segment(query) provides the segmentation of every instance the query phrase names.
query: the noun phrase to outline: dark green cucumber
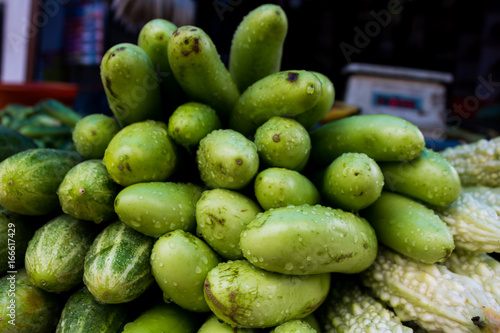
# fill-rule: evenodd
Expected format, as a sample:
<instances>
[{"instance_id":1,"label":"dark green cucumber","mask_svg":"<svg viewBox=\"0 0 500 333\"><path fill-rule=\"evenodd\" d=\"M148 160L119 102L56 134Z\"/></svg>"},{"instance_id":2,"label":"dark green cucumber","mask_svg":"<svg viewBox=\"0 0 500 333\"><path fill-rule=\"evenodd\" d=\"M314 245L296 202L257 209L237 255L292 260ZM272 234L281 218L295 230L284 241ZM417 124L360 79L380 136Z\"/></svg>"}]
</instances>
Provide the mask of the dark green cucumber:
<instances>
[{"instance_id":1,"label":"dark green cucumber","mask_svg":"<svg viewBox=\"0 0 500 333\"><path fill-rule=\"evenodd\" d=\"M105 333L116 333L121 332L128 318L129 309L124 304L106 304L97 301L87 288L83 286L71 294L64 306L56 328L56 333L94 332Z\"/></svg>"},{"instance_id":2,"label":"dark green cucumber","mask_svg":"<svg viewBox=\"0 0 500 333\"><path fill-rule=\"evenodd\" d=\"M76 124L82 117L82 116L71 108L54 99L48 99L40 102L35 106L40 109L44 112L50 116L61 121L62 123L74 128Z\"/></svg>"},{"instance_id":3,"label":"dark green cucumber","mask_svg":"<svg viewBox=\"0 0 500 333\"><path fill-rule=\"evenodd\" d=\"M71 289L82 283L85 256L93 241L97 233L97 229L93 225L66 214L62 214L49 221L36 231L33 237L29 242L25 257L25 266L31 282L41 289L49 292L60 293Z\"/></svg>"},{"instance_id":4,"label":"dark green cucumber","mask_svg":"<svg viewBox=\"0 0 500 333\"><path fill-rule=\"evenodd\" d=\"M134 230L120 221L116 221L105 228L95 239L85 258L83 282L98 301L111 304L124 303L131 301L143 294L154 281L151 271L150 257L153 246L154 239Z\"/></svg>"},{"instance_id":5,"label":"dark green cucumber","mask_svg":"<svg viewBox=\"0 0 500 333\"><path fill-rule=\"evenodd\" d=\"M33 149L27 150L11 156L0 163L0 205L14 212L25 215L42 215L50 213L59 207L59 200L57 194L57 190L65 175L71 168L83 160L81 156L75 152L46 148Z\"/></svg>"},{"instance_id":6,"label":"dark green cucumber","mask_svg":"<svg viewBox=\"0 0 500 333\"><path fill-rule=\"evenodd\" d=\"M23 268L14 273L10 273L0 278L0 332L5 333L42 333L53 332L57 325L63 304L63 300L59 295L47 292L39 288L32 284L26 270Z\"/></svg>"},{"instance_id":7,"label":"dark green cucumber","mask_svg":"<svg viewBox=\"0 0 500 333\"><path fill-rule=\"evenodd\" d=\"M36 143L30 138L26 136L19 133L19 132L4 126L0 126L0 162L10 156L28 149L32 149L37 148Z\"/></svg>"},{"instance_id":8,"label":"dark green cucumber","mask_svg":"<svg viewBox=\"0 0 500 333\"><path fill-rule=\"evenodd\" d=\"M165 304L161 304L155 305L144 311L133 321L126 324L122 333L155 333L159 332L178 333L193 333L197 332L197 320L193 313L178 307L175 303Z\"/></svg>"}]
</instances>

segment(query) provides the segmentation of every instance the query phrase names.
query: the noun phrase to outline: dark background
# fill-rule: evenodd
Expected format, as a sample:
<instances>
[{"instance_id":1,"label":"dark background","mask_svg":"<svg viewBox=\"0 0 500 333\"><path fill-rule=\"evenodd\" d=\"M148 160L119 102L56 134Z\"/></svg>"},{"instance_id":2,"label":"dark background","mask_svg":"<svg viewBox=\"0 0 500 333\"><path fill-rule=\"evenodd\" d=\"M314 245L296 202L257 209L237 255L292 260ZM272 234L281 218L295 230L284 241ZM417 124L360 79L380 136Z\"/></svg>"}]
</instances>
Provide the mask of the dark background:
<instances>
[{"instance_id":1,"label":"dark background","mask_svg":"<svg viewBox=\"0 0 500 333\"><path fill-rule=\"evenodd\" d=\"M361 62L435 70L453 74L455 81L448 86L448 107L468 100L473 102L474 113L486 107L497 106L500 84L500 2L483 0L470 1L460 0L383 0L329 1L323 0L261 1L239 0L198 0L195 18L191 24L198 26L210 35L220 54L223 61L227 63L232 36L237 26L248 12L264 3L274 3L282 6L287 15L289 28L285 43L281 69L305 69L318 71L328 76L335 85L338 99L342 99L346 78L340 71L350 62ZM66 5L69 9L60 11L51 24L42 28L38 49L39 54L36 72L36 79L76 82L82 87L75 106L78 111L85 113L98 112L109 113L99 76L99 64L85 65L69 63L64 44L67 34L64 23L72 6L95 2L75 0ZM113 45L123 42L136 43L139 31L124 27L123 23L115 19L115 13L109 5L105 16L103 52ZM491 82L488 97L474 98L477 94L476 88L485 80ZM391 5L399 5L397 14L383 16ZM59 47L54 47L54 38L60 40ZM377 21L376 16L385 18L385 21Z\"/></svg>"}]
</instances>

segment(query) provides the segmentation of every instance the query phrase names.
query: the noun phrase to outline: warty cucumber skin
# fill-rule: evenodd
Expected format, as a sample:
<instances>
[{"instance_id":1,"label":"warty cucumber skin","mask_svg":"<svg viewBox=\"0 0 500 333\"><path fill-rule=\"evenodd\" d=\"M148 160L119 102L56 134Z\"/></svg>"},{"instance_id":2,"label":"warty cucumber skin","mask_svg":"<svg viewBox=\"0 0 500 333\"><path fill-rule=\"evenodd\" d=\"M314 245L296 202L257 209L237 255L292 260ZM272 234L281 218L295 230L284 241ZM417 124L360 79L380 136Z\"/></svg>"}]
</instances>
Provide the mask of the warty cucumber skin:
<instances>
[{"instance_id":1,"label":"warty cucumber skin","mask_svg":"<svg viewBox=\"0 0 500 333\"><path fill-rule=\"evenodd\" d=\"M217 317L234 327L253 328L263 328L276 326L288 320L305 318L320 306L324 301L329 291L331 275L329 273L298 276L269 272L254 266L246 260L236 260L221 263L209 272L205 281L204 294L210 308Z\"/></svg>"},{"instance_id":2,"label":"warty cucumber skin","mask_svg":"<svg viewBox=\"0 0 500 333\"><path fill-rule=\"evenodd\" d=\"M258 127L263 124L272 117L277 116L294 118L312 108L319 102L322 92L321 80L312 72L304 70L288 70L271 74L257 81L245 90L235 105L229 121L229 128L236 130L246 136L253 136Z\"/></svg>"},{"instance_id":3,"label":"warty cucumber skin","mask_svg":"<svg viewBox=\"0 0 500 333\"><path fill-rule=\"evenodd\" d=\"M108 103L113 113L119 124L123 127L136 122L143 121L148 119L165 121L166 116L163 113L161 105L161 94L156 72L153 64L147 53L138 46L130 43L119 43L110 48L105 54L101 60L100 71L101 80L107 97Z\"/></svg>"},{"instance_id":4,"label":"warty cucumber skin","mask_svg":"<svg viewBox=\"0 0 500 333\"><path fill-rule=\"evenodd\" d=\"M406 195L433 205L440 206L446 206L458 199L462 188L459 175L454 167L440 154L428 148L424 148L420 156L412 161L406 162L392 162L380 163L380 167L385 179L385 189L391 191Z\"/></svg>"},{"instance_id":5,"label":"warty cucumber skin","mask_svg":"<svg viewBox=\"0 0 500 333\"><path fill-rule=\"evenodd\" d=\"M142 312L138 317L124 326L122 333L155 333L159 332L178 333L193 333L197 332L197 323L196 319L191 312L185 310L172 303L168 304L162 304L155 305Z\"/></svg>"},{"instance_id":6,"label":"warty cucumber skin","mask_svg":"<svg viewBox=\"0 0 500 333\"><path fill-rule=\"evenodd\" d=\"M264 77L280 70L282 57L283 47L288 30L288 22L286 14L280 6L272 4L264 4L249 12L243 19L238 26L233 36L230 50L229 61L229 71L234 81L241 92L245 91L250 85Z\"/></svg>"},{"instance_id":7,"label":"warty cucumber skin","mask_svg":"<svg viewBox=\"0 0 500 333\"><path fill-rule=\"evenodd\" d=\"M70 290L82 283L85 256L93 241L98 232L95 226L66 214L62 214L49 221L36 231L33 237L30 241L25 256L25 266L31 282L39 288L49 292L58 293Z\"/></svg>"},{"instance_id":8,"label":"warty cucumber skin","mask_svg":"<svg viewBox=\"0 0 500 333\"><path fill-rule=\"evenodd\" d=\"M401 118L390 115L378 114L374 115L359 115L347 117L324 125L310 132L312 145L311 160L318 165L325 166L344 153L354 152L363 153L378 162L393 161L399 162L412 160L420 155L425 145L424 136L417 126Z\"/></svg>"},{"instance_id":9,"label":"warty cucumber skin","mask_svg":"<svg viewBox=\"0 0 500 333\"><path fill-rule=\"evenodd\" d=\"M154 243L154 239L136 231L119 221L115 221L106 227L94 240L85 257L83 282L98 301L110 304L116 304L129 302L142 295L154 281L149 260Z\"/></svg>"},{"instance_id":10,"label":"warty cucumber skin","mask_svg":"<svg viewBox=\"0 0 500 333\"><path fill-rule=\"evenodd\" d=\"M59 200L57 194L57 190L65 175L69 170L77 164L83 161L83 158L76 152L47 148L38 148L26 150L11 156L0 163L0 205L13 212L24 215L44 215L50 213L59 208Z\"/></svg>"},{"instance_id":11,"label":"warty cucumber skin","mask_svg":"<svg viewBox=\"0 0 500 333\"><path fill-rule=\"evenodd\" d=\"M213 314L208 317L208 318L202 325L196 333L242 333L263 332L259 329L233 327L223 321L219 319Z\"/></svg>"},{"instance_id":12,"label":"warty cucumber skin","mask_svg":"<svg viewBox=\"0 0 500 333\"><path fill-rule=\"evenodd\" d=\"M104 159L106 168L111 177L115 182L124 187L137 183L143 182L166 181L174 172L178 162L177 155L177 148L172 139L168 136L166 123L160 121L146 120L126 126L113 137L105 151Z\"/></svg>"},{"instance_id":13,"label":"warty cucumber skin","mask_svg":"<svg viewBox=\"0 0 500 333\"><path fill-rule=\"evenodd\" d=\"M430 263L441 262L447 259L455 247L453 237L449 228L439 217L434 211L410 198L399 194L388 192L382 192L381 197L366 209L359 213L368 220L375 230L379 241L396 251L409 257L423 262Z\"/></svg>"},{"instance_id":14,"label":"warty cucumber skin","mask_svg":"<svg viewBox=\"0 0 500 333\"><path fill-rule=\"evenodd\" d=\"M114 200L120 189L119 185L114 182L110 176L101 160L94 159L81 162L67 172L57 191L58 198L63 212L76 218L87 221L91 221L97 224L110 220L116 216L113 207Z\"/></svg>"},{"instance_id":15,"label":"warty cucumber skin","mask_svg":"<svg viewBox=\"0 0 500 333\"><path fill-rule=\"evenodd\" d=\"M102 114L91 114L84 117L76 123L75 127L72 133L72 138L77 152L85 159L102 159L104 156L105 149L113 137L121 128L118 124L112 117Z\"/></svg>"},{"instance_id":16,"label":"warty cucumber skin","mask_svg":"<svg viewBox=\"0 0 500 333\"><path fill-rule=\"evenodd\" d=\"M195 148L204 137L214 130L222 128L221 122L215 110L209 106L201 103L193 102L189 102L181 105L174 110L168 121L168 134L176 143L189 149L191 148Z\"/></svg>"},{"instance_id":17,"label":"warty cucumber skin","mask_svg":"<svg viewBox=\"0 0 500 333\"><path fill-rule=\"evenodd\" d=\"M166 301L172 301L184 309L195 312L209 312L210 310L203 295L203 286L205 278L208 272L215 267L220 261L217 255L204 241L190 233L179 229L165 234L156 241L151 256L152 274L163 292L163 296Z\"/></svg>"},{"instance_id":18,"label":"warty cucumber skin","mask_svg":"<svg viewBox=\"0 0 500 333\"><path fill-rule=\"evenodd\" d=\"M197 202L201 195L202 189L200 186L189 183L157 182L147 182L134 184L126 187L119 192L114 201L114 210L117 214L120 220L135 230L151 237L157 237L174 230L179 229L187 231L194 231L196 227L195 207Z\"/></svg>"},{"instance_id":19,"label":"warty cucumber skin","mask_svg":"<svg viewBox=\"0 0 500 333\"><path fill-rule=\"evenodd\" d=\"M326 206L316 205L302 205L283 207L269 210L259 215L247 225L240 238L240 247L246 259L256 266L266 270L284 274L299 275L330 273L358 273L365 269L375 260L378 244L374 229L365 219L348 212Z\"/></svg>"},{"instance_id":20,"label":"warty cucumber skin","mask_svg":"<svg viewBox=\"0 0 500 333\"><path fill-rule=\"evenodd\" d=\"M262 212L262 208L254 200L243 194L236 191L225 189L214 189L204 191L196 204L197 235L201 236L220 256L226 259L244 259L243 255L239 247L239 241L241 232L251 220L253 220L258 213Z\"/></svg>"},{"instance_id":21,"label":"warty cucumber skin","mask_svg":"<svg viewBox=\"0 0 500 333\"><path fill-rule=\"evenodd\" d=\"M314 126L329 112L333 105L335 98L335 89L332 81L325 75L321 73L317 72L312 72L321 80L322 90L320 99L314 107L301 114L296 117L296 120L300 123L309 131L313 130Z\"/></svg>"},{"instance_id":22,"label":"warty cucumber skin","mask_svg":"<svg viewBox=\"0 0 500 333\"><path fill-rule=\"evenodd\" d=\"M0 312L0 332L5 333L38 333L53 332L57 325L59 318L60 312L63 306L63 299L57 294L47 292L37 287L31 283L29 277L24 268L17 270L16 274L8 274L0 278ZM15 318L11 318L8 314L12 314L12 309L7 307L12 306L11 300L15 300L14 307ZM11 283L15 283L14 291L12 291Z\"/></svg>"},{"instance_id":23,"label":"warty cucumber skin","mask_svg":"<svg viewBox=\"0 0 500 333\"><path fill-rule=\"evenodd\" d=\"M112 333L121 332L127 320L129 309L123 304L106 304L97 301L85 285L71 294L65 304L55 331L57 333L90 332Z\"/></svg>"},{"instance_id":24,"label":"warty cucumber skin","mask_svg":"<svg viewBox=\"0 0 500 333\"><path fill-rule=\"evenodd\" d=\"M219 129L211 132L201 140L196 153L196 160L201 179L208 188L225 188L235 190L243 189L254 178L258 171L259 165L259 160L257 148L254 142L248 139L239 132L229 129Z\"/></svg>"},{"instance_id":25,"label":"warty cucumber skin","mask_svg":"<svg viewBox=\"0 0 500 333\"><path fill-rule=\"evenodd\" d=\"M331 206L345 210L355 212L367 207L377 200L381 193L384 185L384 177L379 166L373 159L362 153L344 153L333 161L326 169L322 177L320 188L324 198Z\"/></svg>"},{"instance_id":26,"label":"warty cucumber skin","mask_svg":"<svg viewBox=\"0 0 500 333\"><path fill-rule=\"evenodd\" d=\"M275 116L271 118L256 129L254 140L258 151L259 157L263 164L272 167L280 167L298 171L302 171L308 162L311 150L311 141L307 130L298 121L288 118Z\"/></svg>"},{"instance_id":27,"label":"warty cucumber skin","mask_svg":"<svg viewBox=\"0 0 500 333\"><path fill-rule=\"evenodd\" d=\"M187 25L176 29L170 38L168 48L168 59L173 73L177 81L188 96L190 100L206 104L215 109L221 121L225 124L236 102L240 98L240 93L229 72L225 65L220 58L217 50L211 39L201 28L193 26Z\"/></svg>"},{"instance_id":28,"label":"warty cucumber skin","mask_svg":"<svg viewBox=\"0 0 500 333\"><path fill-rule=\"evenodd\" d=\"M270 333L292 333L296 332L305 333L317 333L317 330L315 329L305 321L304 320L294 319L296 320L291 320L281 324L277 326L272 330L271 329Z\"/></svg>"},{"instance_id":29,"label":"warty cucumber skin","mask_svg":"<svg viewBox=\"0 0 500 333\"><path fill-rule=\"evenodd\" d=\"M17 131L7 127L0 125L0 162L10 156L25 150L29 149L33 149L37 148L36 143L30 138L22 134Z\"/></svg>"},{"instance_id":30,"label":"warty cucumber skin","mask_svg":"<svg viewBox=\"0 0 500 333\"><path fill-rule=\"evenodd\" d=\"M254 184L254 190L257 200L263 209L266 210L273 208L285 207L291 205L297 206L305 204L314 205L321 203L321 197L319 192L315 185L306 177L300 173L296 171L283 168L268 168L260 172L256 177Z\"/></svg>"}]
</instances>

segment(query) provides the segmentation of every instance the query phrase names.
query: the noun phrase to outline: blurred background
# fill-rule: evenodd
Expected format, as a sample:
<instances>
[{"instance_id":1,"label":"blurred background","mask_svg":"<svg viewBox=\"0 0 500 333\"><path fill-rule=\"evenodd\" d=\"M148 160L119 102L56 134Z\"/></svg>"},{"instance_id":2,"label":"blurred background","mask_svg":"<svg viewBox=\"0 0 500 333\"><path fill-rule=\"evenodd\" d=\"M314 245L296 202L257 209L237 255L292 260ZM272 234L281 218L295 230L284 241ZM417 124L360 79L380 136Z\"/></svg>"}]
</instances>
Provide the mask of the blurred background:
<instances>
[{"instance_id":1,"label":"blurred background","mask_svg":"<svg viewBox=\"0 0 500 333\"><path fill-rule=\"evenodd\" d=\"M282 70L301 69L318 71L328 76L335 85L338 110L369 113L378 112L408 115L427 130L426 137L437 141L456 140L472 140L497 136L500 130L500 2L489 0L466 1L462 0L362 0L342 1L308 0L256 1L242 0L1 0L0 13L2 42L0 47L2 98L12 97L12 85L36 83L56 83L61 85L47 88L49 93L59 89L58 96L80 113L110 113L99 75L100 59L109 47L122 42L136 43L140 28L152 18L164 18L178 25L197 25L210 35L226 65L234 31L245 15L260 4L273 3L281 5L287 14L289 26L283 53ZM28 102L25 92L23 101Z\"/></svg>"}]
</instances>

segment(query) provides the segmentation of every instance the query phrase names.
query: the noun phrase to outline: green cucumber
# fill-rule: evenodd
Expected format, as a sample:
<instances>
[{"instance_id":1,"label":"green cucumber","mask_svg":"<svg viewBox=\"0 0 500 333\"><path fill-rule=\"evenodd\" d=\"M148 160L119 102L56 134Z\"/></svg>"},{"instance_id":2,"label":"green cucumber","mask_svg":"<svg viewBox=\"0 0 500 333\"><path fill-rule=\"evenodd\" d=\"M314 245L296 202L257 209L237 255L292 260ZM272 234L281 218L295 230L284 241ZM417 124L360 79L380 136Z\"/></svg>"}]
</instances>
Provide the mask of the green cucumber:
<instances>
[{"instance_id":1,"label":"green cucumber","mask_svg":"<svg viewBox=\"0 0 500 333\"><path fill-rule=\"evenodd\" d=\"M125 305L119 304L107 304L98 302L85 286L83 286L71 294L65 304L57 325L56 333L90 332L111 333L115 333L122 332L123 327L127 320L129 310Z\"/></svg>"},{"instance_id":2,"label":"green cucumber","mask_svg":"<svg viewBox=\"0 0 500 333\"><path fill-rule=\"evenodd\" d=\"M218 319L215 314L211 314L202 325L196 333L244 333L261 332L265 331L260 329L244 328L233 327L228 324L222 320Z\"/></svg>"},{"instance_id":3,"label":"green cucumber","mask_svg":"<svg viewBox=\"0 0 500 333\"><path fill-rule=\"evenodd\" d=\"M72 137L76 150L84 159L102 159L106 148L113 137L120 129L120 127L116 121L111 117L104 114L90 114L81 119L76 125L72 133Z\"/></svg>"},{"instance_id":4,"label":"green cucumber","mask_svg":"<svg viewBox=\"0 0 500 333\"><path fill-rule=\"evenodd\" d=\"M151 265L149 261L154 242L153 238L144 235L136 231L119 221L115 221L106 227L94 240L85 257L83 281L95 298L100 302L113 304L124 303L134 300L146 291L154 281L151 271Z\"/></svg>"},{"instance_id":5,"label":"green cucumber","mask_svg":"<svg viewBox=\"0 0 500 333\"><path fill-rule=\"evenodd\" d=\"M224 189L213 189L204 191L196 204L196 215L197 227L196 232L200 236L222 257L226 259L244 259L243 255L239 247L240 234L249 222L254 219L256 215L262 211L261 207L255 201L243 194L232 190Z\"/></svg>"},{"instance_id":6,"label":"green cucumber","mask_svg":"<svg viewBox=\"0 0 500 333\"><path fill-rule=\"evenodd\" d=\"M289 117L293 118L314 107L319 102L322 92L321 80L312 72L303 70L291 70L289 71L283 71L271 74L259 80L246 89L236 103L230 117L229 126L230 128L239 132L246 136L253 136L258 127L274 116Z\"/></svg>"},{"instance_id":7,"label":"green cucumber","mask_svg":"<svg viewBox=\"0 0 500 333\"><path fill-rule=\"evenodd\" d=\"M25 257L25 266L31 282L41 289L50 292L59 293L70 290L82 283L85 256L93 241L97 233L96 228L85 221L80 220L66 214L62 214L49 221L36 231L33 237L29 242Z\"/></svg>"},{"instance_id":8,"label":"green cucumber","mask_svg":"<svg viewBox=\"0 0 500 333\"><path fill-rule=\"evenodd\" d=\"M74 128L77 122L82 119L82 116L71 108L54 99L47 99L39 102L35 107L50 116L60 121L71 128Z\"/></svg>"},{"instance_id":9,"label":"green cucumber","mask_svg":"<svg viewBox=\"0 0 500 333\"><path fill-rule=\"evenodd\" d=\"M208 312L210 310L203 295L203 284L207 273L219 263L219 259L216 253L203 241L190 233L177 229L164 235L157 240L152 251L151 258L152 273L157 283L162 290L165 301L172 301L184 309L195 312Z\"/></svg>"},{"instance_id":10,"label":"green cucumber","mask_svg":"<svg viewBox=\"0 0 500 333\"><path fill-rule=\"evenodd\" d=\"M78 164L67 172L57 191L60 204L63 212L79 219L87 221L92 221L97 224L107 221L115 217L115 213L113 205L115 197L119 193L120 187L111 178L101 160L87 160Z\"/></svg>"},{"instance_id":11,"label":"green cucumber","mask_svg":"<svg viewBox=\"0 0 500 333\"><path fill-rule=\"evenodd\" d=\"M288 320L305 318L317 309L325 300L329 291L331 275L329 273L298 276L270 272L256 267L244 260L222 262L208 273L205 283L204 293L209 306L213 313L220 319L232 326L251 328L263 328L276 326Z\"/></svg>"},{"instance_id":12,"label":"green cucumber","mask_svg":"<svg viewBox=\"0 0 500 333\"><path fill-rule=\"evenodd\" d=\"M255 143L244 136L240 133L230 129L219 129L211 132L201 140L197 150L196 159L200 176L204 184L209 188L224 188L238 190L243 188L252 181L258 170L259 164L259 159L257 149Z\"/></svg>"},{"instance_id":13,"label":"green cucumber","mask_svg":"<svg viewBox=\"0 0 500 333\"><path fill-rule=\"evenodd\" d=\"M167 127L164 122L151 120L146 120L126 126L122 129L112 138L105 151L104 158L106 168L112 179L117 183L125 187L136 183L143 182L164 181L174 173L177 162L177 150L175 144L167 133Z\"/></svg>"},{"instance_id":14,"label":"green cucumber","mask_svg":"<svg viewBox=\"0 0 500 333\"><path fill-rule=\"evenodd\" d=\"M136 122L147 120L165 120L168 116L164 114L161 105L161 92L156 71L152 62L147 53L137 45L129 43L120 43L111 47L105 54L102 59L100 67L100 74L109 106L118 122L123 127Z\"/></svg>"},{"instance_id":15,"label":"green cucumber","mask_svg":"<svg viewBox=\"0 0 500 333\"><path fill-rule=\"evenodd\" d=\"M312 145L311 160L318 165L325 166L344 153L355 152L365 154L376 161L409 161L419 156L425 146L424 136L417 126L399 117L383 114L359 115L347 117L324 125L310 132Z\"/></svg>"},{"instance_id":16,"label":"green cucumber","mask_svg":"<svg viewBox=\"0 0 500 333\"><path fill-rule=\"evenodd\" d=\"M455 248L453 236L450 229L444 221L432 210L420 203L412 199L400 194L388 192L382 192L380 198L367 208L361 212L361 215L368 220L375 230L378 240L383 244L404 255L417 260L428 263L442 262L447 259Z\"/></svg>"},{"instance_id":17,"label":"green cucumber","mask_svg":"<svg viewBox=\"0 0 500 333\"><path fill-rule=\"evenodd\" d=\"M29 149L11 156L0 163L0 204L7 209L20 214L27 215L42 215L50 213L60 207L57 194L57 190L65 175L70 169L83 160L81 156L76 152L66 151L48 148L40 148L36 149Z\"/></svg>"},{"instance_id":18,"label":"green cucumber","mask_svg":"<svg viewBox=\"0 0 500 333\"><path fill-rule=\"evenodd\" d=\"M279 71L281 66L283 47L288 28L288 20L285 12L280 6L273 4L264 4L249 12L243 19L238 26L233 36L229 56L229 71L234 81L241 92L245 91L250 85L264 77Z\"/></svg>"},{"instance_id":19,"label":"green cucumber","mask_svg":"<svg viewBox=\"0 0 500 333\"><path fill-rule=\"evenodd\" d=\"M180 333L195 333L197 329L197 321L193 313L183 309L172 303L168 304L161 304L155 305L140 313L138 317L131 322L127 323L123 329L123 333L155 333L159 332Z\"/></svg>"},{"instance_id":20,"label":"green cucumber","mask_svg":"<svg viewBox=\"0 0 500 333\"><path fill-rule=\"evenodd\" d=\"M195 206L202 193L201 187L190 183L156 182L151 182L147 183L139 183L128 186L119 192L115 199L114 208L120 220L135 230L152 237L158 237L166 233L177 229L181 229L187 231L194 231L196 226L195 210Z\"/></svg>"},{"instance_id":21,"label":"green cucumber","mask_svg":"<svg viewBox=\"0 0 500 333\"><path fill-rule=\"evenodd\" d=\"M320 193L316 187L307 177L296 171L283 168L269 168L262 171L256 176L254 184L254 191L258 202L264 210L268 210L272 208L285 207L291 205L298 206L304 204L315 205L321 202Z\"/></svg>"},{"instance_id":22,"label":"green cucumber","mask_svg":"<svg viewBox=\"0 0 500 333\"><path fill-rule=\"evenodd\" d=\"M23 266L26 251L28 244L35 232L41 225L40 221L33 221L30 217L11 212L8 210L0 206L0 277L9 270L14 270Z\"/></svg>"},{"instance_id":23,"label":"green cucumber","mask_svg":"<svg viewBox=\"0 0 500 333\"><path fill-rule=\"evenodd\" d=\"M229 72L222 61L216 48L210 37L200 28L193 26L188 25L177 28L170 38L168 46L168 59L173 73L177 81L191 100L208 105L214 109L222 122L225 123L240 95L240 93Z\"/></svg>"},{"instance_id":24,"label":"green cucumber","mask_svg":"<svg viewBox=\"0 0 500 333\"><path fill-rule=\"evenodd\" d=\"M303 275L337 272L342 273L358 273L370 266L377 254L378 244L375 232L369 223L355 214L325 206L317 205L304 205L277 208L269 210L259 215L247 225L240 238L240 247L246 259L256 266L266 270L284 274Z\"/></svg>"},{"instance_id":25,"label":"green cucumber","mask_svg":"<svg viewBox=\"0 0 500 333\"><path fill-rule=\"evenodd\" d=\"M315 333L318 331L312 327L309 323L304 320L294 319L296 320L291 320L283 323L277 326L269 332L272 333L294 333L298 332L303 333Z\"/></svg>"},{"instance_id":26,"label":"green cucumber","mask_svg":"<svg viewBox=\"0 0 500 333\"><path fill-rule=\"evenodd\" d=\"M36 143L30 138L26 136L19 133L19 132L4 126L0 126L0 162L8 157L24 150L37 148Z\"/></svg>"},{"instance_id":27,"label":"green cucumber","mask_svg":"<svg viewBox=\"0 0 500 333\"><path fill-rule=\"evenodd\" d=\"M293 119L282 117L272 117L256 129L254 141L257 147L259 157L264 165L272 167L280 167L298 171L302 171L306 165L309 159L311 148L311 141L307 130L297 121Z\"/></svg>"},{"instance_id":28,"label":"green cucumber","mask_svg":"<svg viewBox=\"0 0 500 333\"><path fill-rule=\"evenodd\" d=\"M385 179L385 189L391 191L406 195L433 205L440 206L446 206L458 199L461 191L461 183L460 178L455 168L439 153L425 147L420 156L417 158L408 162L390 162L380 163L380 167Z\"/></svg>"},{"instance_id":29,"label":"green cucumber","mask_svg":"<svg viewBox=\"0 0 500 333\"><path fill-rule=\"evenodd\" d=\"M5 333L39 333L54 332L58 322L61 310L63 306L63 300L59 295L47 292L39 288L32 284L26 270L23 268L14 273L10 273L0 278L0 332Z\"/></svg>"}]
</instances>

